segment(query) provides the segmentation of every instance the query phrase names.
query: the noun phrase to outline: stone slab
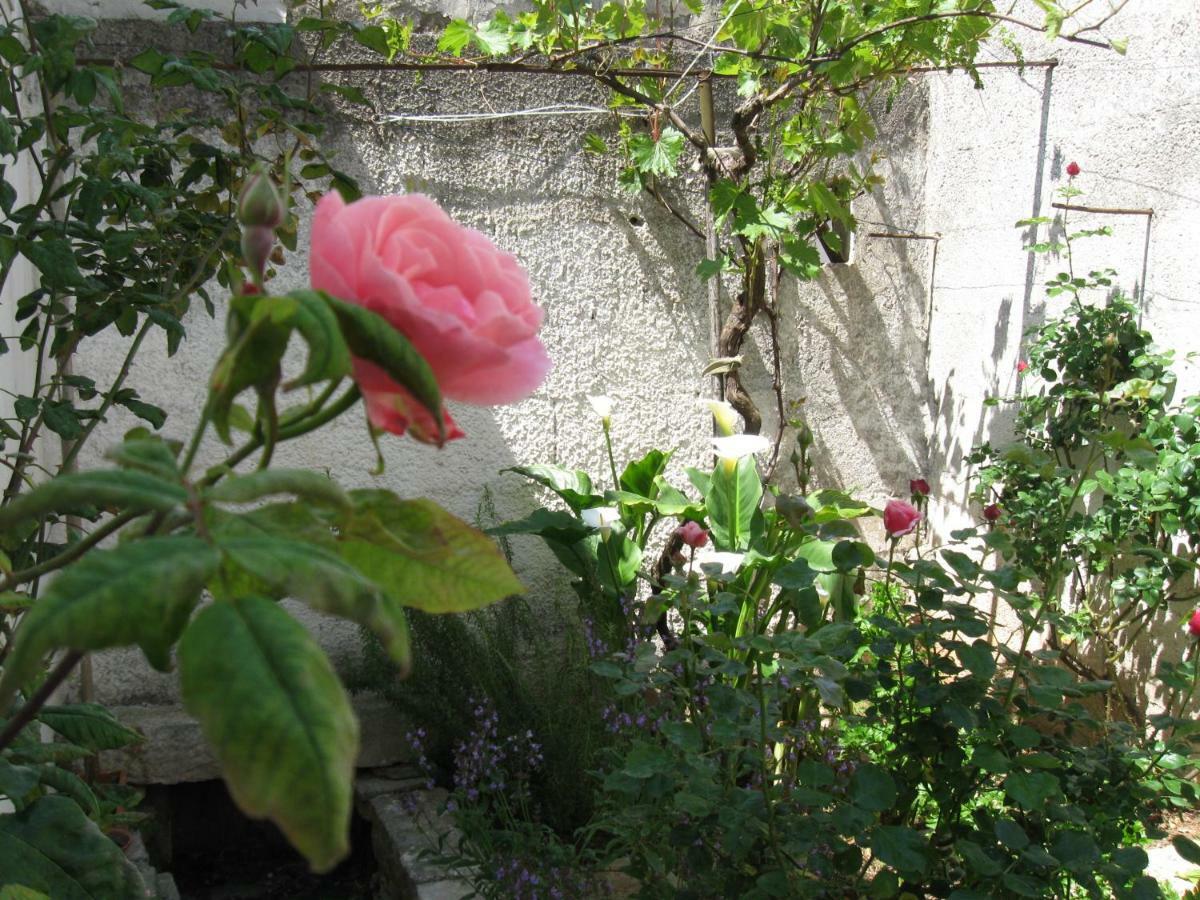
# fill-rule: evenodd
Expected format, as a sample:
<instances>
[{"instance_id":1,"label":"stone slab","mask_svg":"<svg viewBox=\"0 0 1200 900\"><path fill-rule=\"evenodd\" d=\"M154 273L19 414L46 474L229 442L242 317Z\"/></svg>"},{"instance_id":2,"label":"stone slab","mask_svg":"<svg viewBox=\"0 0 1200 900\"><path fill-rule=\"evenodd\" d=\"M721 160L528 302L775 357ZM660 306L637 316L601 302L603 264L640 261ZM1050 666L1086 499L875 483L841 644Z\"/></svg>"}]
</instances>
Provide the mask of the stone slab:
<instances>
[{"instance_id":1,"label":"stone slab","mask_svg":"<svg viewBox=\"0 0 1200 900\"><path fill-rule=\"evenodd\" d=\"M167 706L118 706L111 709L120 721L145 735L145 741L141 745L101 754L101 767L108 771L124 771L129 782L135 784L168 784L213 780L221 777L218 765L197 721L181 709ZM360 694L351 699L359 721L361 734L358 764L360 768L384 767L407 761L413 755L404 737L408 726L401 715L383 698L373 694Z\"/></svg>"}]
</instances>

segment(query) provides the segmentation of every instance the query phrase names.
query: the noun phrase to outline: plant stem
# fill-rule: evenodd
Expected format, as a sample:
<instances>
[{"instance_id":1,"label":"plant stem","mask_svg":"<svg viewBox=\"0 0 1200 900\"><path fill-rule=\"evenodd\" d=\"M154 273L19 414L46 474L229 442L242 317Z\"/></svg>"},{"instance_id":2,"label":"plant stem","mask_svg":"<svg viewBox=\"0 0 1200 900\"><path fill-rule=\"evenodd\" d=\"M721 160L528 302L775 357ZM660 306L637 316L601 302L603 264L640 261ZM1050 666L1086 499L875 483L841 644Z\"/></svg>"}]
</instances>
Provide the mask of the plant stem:
<instances>
[{"instance_id":1,"label":"plant stem","mask_svg":"<svg viewBox=\"0 0 1200 900\"><path fill-rule=\"evenodd\" d=\"M614 491L620 490L620 482L617 473L617 471L611 438L610 423L606 418L602 424L610 470L613 481L613 487Z\"/></svg>"},{"instance_id":2,"label":"plant stem","mask_svg":"<svg viewBox=\"0 0 1200 900\"><path fill-rule=\"evenodd\" d=\"M135 336L126 355L120 370L110 389L105 395L103 402L79 438L72 442L70 449L64 457L60 467L60 471L68 471L91 434L114 404L114 399L128 377L132 364L140 346L153 324L148 317Z\"/></svg>"},{"instance_id":3,"label":"plant stem","mask_svg":"<svg viewBox=\"0 0 1200 900\"><path fill-rule=\"evenodd\" d=\"M67 653L34 694L10 719L0 735L0 750L6 748L38 713L83 657L83 652L72 650Z\"/></svg>"},{"instance_id":4,"label":"plant stem","mask_svg":"<svg viewBox=\"0 0 1200 900\"><path fill-rule=\"evenodd\" d=\"M141 513L133 511L126 511L114 517L70 546L61 553L27 569L14 573L0 583L0 592L9 590L21 584L63 567L81 556L105 538L114 533Z\"/></svg>"},{"instance_id":5,"label":"plant stem","mask_svg":"<svg viewBox=\"0 0 1200 900\"><path fill-rule=\"evenodd\" d=\"M282 441L299 437L322 426L343 413L356 403L361 396L357 385L350 388L334 403L279 428L278 439ZM208 474L195 483L200 488L210 486L220 479L226 472L251 455L263 445L263 437L259 433L245 445L235 451L221 463L209 470Z\"/></svg>"}]
</instances>

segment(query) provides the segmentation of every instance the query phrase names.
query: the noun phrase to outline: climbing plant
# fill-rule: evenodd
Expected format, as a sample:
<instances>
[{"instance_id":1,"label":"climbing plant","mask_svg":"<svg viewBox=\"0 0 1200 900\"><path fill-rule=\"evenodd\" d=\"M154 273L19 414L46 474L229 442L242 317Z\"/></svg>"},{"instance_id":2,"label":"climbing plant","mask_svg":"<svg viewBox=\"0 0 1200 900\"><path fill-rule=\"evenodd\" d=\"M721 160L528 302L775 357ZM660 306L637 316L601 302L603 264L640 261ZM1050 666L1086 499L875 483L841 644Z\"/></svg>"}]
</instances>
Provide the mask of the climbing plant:
<instances>
[{"instance_id":1,"label":"climbing plant","mask_svg":"<svg viewBox=\"0 0 1200 900\"><path fill-rule=\"evenodd\" d=\"M710 348L721 394L741 415L748 433L759 433L764 417L738 371L740 352L755 320L764 316L772 338L777 433L771 468L773 472L787 420L778 355L778 284L781 270L803 279L816 277L824 259L846 259L854 226L851 201L879 184L872 147L876 102L889 100L910 76L931 69L962 69L981 86L975 60L985 40L1002 39L1021 60L1015 36L1022 32L1124 52L1123 42L1103 39L1100 32L1125 3L1094 13L1091 0L1070 6L1039 0L1040 20L1022 20L991 0L727 0L717 8L692 0L683 3L610 2L599 4L537 0L530 11L514 15L500 11L484 22L451 21L437 40L439 54L481 65L508 60L504 70L583 73L611 92L611 105L622 113L615 138L587 133L584 146L596 153L616 151L624 161L623 184L650 193L706 244L696 272L708 281L713 332ZM705 222L694 222L671 188L693 161L706 183ZM380 15L376 24L356 35L361 42L378 46L394 59L407 44L392 38L412 29ZM732 300L726 309L719 301L719 283L732 285Z\"/></svg>"}]
</instances>

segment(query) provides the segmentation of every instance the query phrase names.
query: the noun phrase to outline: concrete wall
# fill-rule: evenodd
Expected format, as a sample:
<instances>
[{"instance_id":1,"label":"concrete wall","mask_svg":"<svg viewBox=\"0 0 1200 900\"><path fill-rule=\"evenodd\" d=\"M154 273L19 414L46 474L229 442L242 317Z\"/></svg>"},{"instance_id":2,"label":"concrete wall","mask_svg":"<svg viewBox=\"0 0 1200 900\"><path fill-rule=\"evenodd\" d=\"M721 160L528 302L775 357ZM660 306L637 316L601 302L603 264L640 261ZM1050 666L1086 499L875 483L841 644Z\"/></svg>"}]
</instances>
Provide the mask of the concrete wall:
<instances>
[{"instance_id":1,"label":"concrete wall","mask_svg":"<svg viewBox=\"0 0 1200 900\"><path fill-rule=\"evenodd\" d=\"M925 75L879 120L886 186L854 207L862 225L855 263L830 268L815 283L783 285L785 395L803 405L817 438L820 483L854 488L872 502L907 493L908 479L923 474L935 482L934 521L945 529L968 518L963 456L979 439L1003 435L1005 419L984 414L984 397L1013 389L1023 330L1046 312L1039 286L1046 270L1029 260L1013 221L1047 211L1068 159L1085 168L1078 182L1097 205L1152 206L1146 316L1166 342L1187 349L1198 319L1188 291L1195 255L1200 179L1194 147L1200 110L1196 70L1200 17L1193 0L1153 0L1118 20L1131 38L1129 57L1029 44L1028 59L1058 55L1058 68L986 73L981 93L962 75ZM606 392L615 398L614 439L619 459L659 446L678 448L670 476L683 486L682 467L706 462L708 425L695 403L703 391L708 331L704 285L692 274L704 247L648 199L619 191L614 163L581 152L582 131L613 132L612 117L520 118L461 124L382 124L349 107L333 109L328 130L341 162L369 192L388 193L416 184L462 221L489 234L524 263L547 317L543 335L556 366L542 388L524 403L500 409L454 408L467 437L440 451L405 440L384 439L387 473L371 477L374 456L358 415L282 449L277 463L328 468L348 485L381 484L411 496L428 495L470 520L489 491L501 519L523 515L540 499L505 466L542 460L585 468L606 480L600 429L584 395ZM384 112L515 110L557 101L603 105L605 98L583 81L434 73L417 78L395 74L354 77ZM222 325L197 309L188 320L188 340L172 360L157 337L147 343L130 383L169 412L167 434L183 437L195 420L209 372L222 343ZM117 652L97 659L98 699L112 704L174 707L175 676L150 673L134 652ZM534 597L550 597L564 588L559 569L535 541L518 541L516 567ZM1141 278L1145 220L1120 220L1108 256L1130 281ZM760 330L747 348L747 364L770 434L774 427L767 337ZM306 614L342 669L352 673L358 654L355 628ZM123 356L124 340L113 332L88 344L78 368L111 378ZM306 229L278 284L284 289L304 284ZM138 43L121 24L102 34L100 51L120 55ZM97 433L90 464L133 423L116 417ZM695 176L673 190L680 204L696 213L702 184ZM939 242L866 236L867 232L940 234ZM219 447L209 444L204 459L219 459Z\"/></svg>"},{"instance_id":2,"label":"concrete wall","mask_svg":"<svg viewBox=\"0 0 1200 900\"><path fill-rule=\"evenodd\" d=\"M990 437L1002 439L1010 418L1004 409L987 410L980 403L987 395L1015 395L1019 388L1016 369L1026 330L1060 311L1065 300L1046 301L1042 283L1065 267L1065 261L1031 257L1022 250L1027 234L1012 227L1019 219L1060 213L1050 207L1067 181L1066 165L1075 160L1083 170L1074 185L1086 192L1072 203L1109 208L1151 208L1154 217L1070 214L1071 230L1111 225L1115 235L1080 243L1075 261L1077 271L1108 267L1118 269L1121 286L1132 296L1144 296L1144 322L1162 345L1179 351L1180 394L1200 390L1200 370L1185 354L1197 349L1200 308L1195 298L1197 250L1200 245L1200 156L1195 145L1200 131L1200 6L1191 0L1134 1L1105 31L1130 38L1127 57L1072 45L1026 42L1026 59L1057 58L1061 64L1052 70L983 72L984 90L978 92L961 78L930 77L930 144L924 200L925 229L942 233L934 285L929 371L933 419L929 464L942 502L940 524L948 530L964 520L962 504L971 485L962 460L973 444Z\"/></svg>"}]
</instances>

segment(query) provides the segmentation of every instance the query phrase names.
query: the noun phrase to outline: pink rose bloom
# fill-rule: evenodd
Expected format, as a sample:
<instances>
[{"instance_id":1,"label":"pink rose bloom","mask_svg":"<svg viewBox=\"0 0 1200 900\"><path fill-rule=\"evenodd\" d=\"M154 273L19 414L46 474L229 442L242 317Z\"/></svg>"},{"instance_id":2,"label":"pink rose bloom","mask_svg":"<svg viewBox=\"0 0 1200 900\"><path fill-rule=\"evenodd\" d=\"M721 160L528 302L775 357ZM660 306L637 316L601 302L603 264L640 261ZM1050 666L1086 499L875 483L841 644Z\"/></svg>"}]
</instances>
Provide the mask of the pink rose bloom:
<instances>
[{"instance_id":1,"label":"pink rose bloom","mask_svg":"<svg viewBox=\"0 0 1200 900\"><path fill-rule=\"evenodd\" d=\"M444 398L484 406L512 403L527 397L543 380L551 364L537 333L544 314L531 298L527 276L516 261L479 232L456 223L430 199L420 194L363 198L347 205L336 192L328 193L317 203L311 237L310 275L313 288L365 308L383 317L412 343L430 365ZM355 358L352 371L366 402L368 417L376 427L399 435L409 431L420 441L438 442L437 422L407 391L373 363ZM443 412L447 440L463 436L447 412Z\"/></svg>"},{"instance_id":2,"label":"pink rose bloom","mask_svg":"<svg viewBox=\"0 0 1200 900\"><path fill-rule=\"evenodd\" d=\"M1028 363L1022 359L1017 362L1016 369L1018 374L1022 374L1026 372L1030 367Z\"/></svg>"},{"instance_id":3,"label":"pink rose bloom","mask_svg":"<svg viewBox=\"0 0 1200 900\"><path fill-rule=\"evenodd\" d=\"M912 532L923 516L912 504L902 500L892 499L885 506L883 517L884 525L890 538L899 538Z\"/></svg>"},{"instance_id":4,"label":"pink rose bloom","mask_svg":"<svg viewBox=\"0 0 1200 900\"><path fill-rule=\"evenodd\" d=\"M678 528L676 532L684 544L694 549L698 549L707 545L709 538L709 533L697 523L693 521L688 521Z\"/></svg>"},{"instance_id":5,"label":"pink rose bloom","mask_svg":"<svg viewBox=\"0 0 1200 900\"><path fill-rule=\"evenodd\" d=\"M1190 634L1195 637L1200 637L1200 610L1196 610L1189 619L1187 627Z\"/></svg>"}]
</instances>

